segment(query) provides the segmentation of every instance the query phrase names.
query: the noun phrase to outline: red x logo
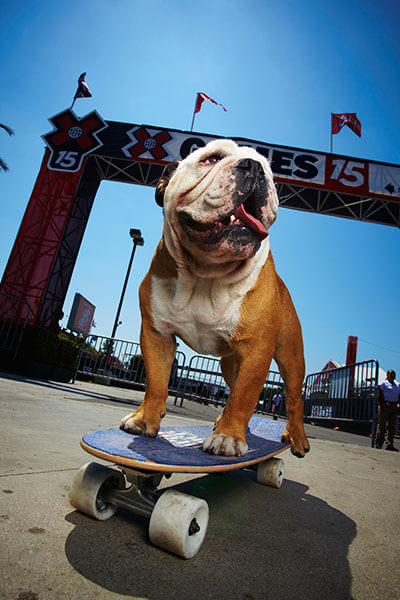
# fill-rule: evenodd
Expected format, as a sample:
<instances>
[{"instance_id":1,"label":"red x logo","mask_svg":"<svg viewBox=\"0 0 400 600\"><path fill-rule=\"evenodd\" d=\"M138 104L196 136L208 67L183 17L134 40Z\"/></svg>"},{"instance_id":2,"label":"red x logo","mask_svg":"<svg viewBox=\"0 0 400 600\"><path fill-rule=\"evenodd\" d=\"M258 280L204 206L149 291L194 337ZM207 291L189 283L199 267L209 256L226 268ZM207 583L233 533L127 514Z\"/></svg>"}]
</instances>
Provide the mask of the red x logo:
<instances>
[{"instance_id":1,"label":"red x logo","mask_svg":"<svg viewBox=\"0 0 400 600\"><path fill-rule=\"evenodd\" d=\"M133 136L139 141L136 144L126 147L126 151L134 158L138 158L142 153L149 152L155 160L161 160L167 156L168 152L163 148L163 144L172 139L168 132L162 131L152 137L144 127L141 127L133 132Z\"/></svg>"},{"instance_id":2,"label":"red x logo","mask_svg":"<svg viewBox=\"0 0 400 600\"><path fill-rule=\"evenodd\" d=\"M98 138L98 134L109 126L95 110L80 119L69 109L49 119L55 129L49 133L42 136L51 152L47 167L52 170L60 170L74 172L78 171L81 167L83 159L86 155L94 151L103 145L103 141Z\"/></svg>"},{"instance_id":3,"label":"red x logo","mask_svg":"<svg viewBox=\"0 0 400 600\"><path fill-rule=\"evenodd\" d=\"M91 134L104 127L104 124L92 114L90 114L80 120L76 119L71 112L67 111L52 121L58 131L47 134L46 139L50 147L54 148L58 148L65 143L73 141L85 152L92 146L98 146L98 141L94 140Z\"/></svg>"}]
</instances>

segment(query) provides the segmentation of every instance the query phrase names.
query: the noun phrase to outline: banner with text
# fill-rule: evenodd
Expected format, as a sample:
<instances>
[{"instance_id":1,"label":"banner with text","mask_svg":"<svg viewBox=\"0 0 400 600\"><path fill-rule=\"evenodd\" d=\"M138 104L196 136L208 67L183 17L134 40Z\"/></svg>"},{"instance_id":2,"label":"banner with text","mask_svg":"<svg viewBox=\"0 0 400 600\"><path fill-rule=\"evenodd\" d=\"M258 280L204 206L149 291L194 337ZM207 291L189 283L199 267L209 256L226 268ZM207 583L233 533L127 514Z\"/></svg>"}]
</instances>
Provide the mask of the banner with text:
<instances>
[{"instance_id":1,"label":"banner with text","mask_svg":"<svg viewBox=\"0 0 400 600\"><path fill-rule=\"evenodd\" d=\"M164 164L184 158L194 150L219 137L200 133L189 132L144 125L129 124L103 120L95 111L80 119L69 109L49 119L55 129L43 137L50 150L48 169L75 172L81 167L83 157L91 153L110 157L130 159L138 162ZM400 166L391 164L265 143L242 138L231 137L236 143L253 147L270 161L276 181L299 186L319 188L325 190L368 197L386 198L400 201Z\"/></svg>"}]
</instances>

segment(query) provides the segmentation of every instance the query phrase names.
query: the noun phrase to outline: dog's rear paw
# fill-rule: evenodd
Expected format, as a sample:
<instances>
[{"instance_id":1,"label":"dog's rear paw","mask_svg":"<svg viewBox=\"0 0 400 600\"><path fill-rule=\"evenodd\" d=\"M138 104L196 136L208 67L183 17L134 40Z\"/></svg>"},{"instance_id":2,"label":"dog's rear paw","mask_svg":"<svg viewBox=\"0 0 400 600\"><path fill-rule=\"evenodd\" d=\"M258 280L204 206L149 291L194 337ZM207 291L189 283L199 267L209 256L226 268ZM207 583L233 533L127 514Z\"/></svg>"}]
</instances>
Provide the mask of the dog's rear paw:
<instances>
[{"instance_id":1,"label":"dog's rear paw","mask_svg":"<svg viewBox=\"0 0 400 600\"><path fill-rule=\"evenodd\" d=\"M296 457L303 458L310 448L308 440L304 432L296 434L291 434L287 428L281 436L281 441L285 443L290 443L291 447L291 451Z\"/></svg>"},{"instance_id":2,"label":"dog's rear paw","mask_svg":"<svg viewBox=\"0 0 400 600\"><path fill-rule=\"evenodd\" d=\"M211 454L225 456L244 456L246 453L248 448L247 444L228 435L224 434L218 434L212 433L203 443L202 450Z\"/></svg>"}]
</instances>

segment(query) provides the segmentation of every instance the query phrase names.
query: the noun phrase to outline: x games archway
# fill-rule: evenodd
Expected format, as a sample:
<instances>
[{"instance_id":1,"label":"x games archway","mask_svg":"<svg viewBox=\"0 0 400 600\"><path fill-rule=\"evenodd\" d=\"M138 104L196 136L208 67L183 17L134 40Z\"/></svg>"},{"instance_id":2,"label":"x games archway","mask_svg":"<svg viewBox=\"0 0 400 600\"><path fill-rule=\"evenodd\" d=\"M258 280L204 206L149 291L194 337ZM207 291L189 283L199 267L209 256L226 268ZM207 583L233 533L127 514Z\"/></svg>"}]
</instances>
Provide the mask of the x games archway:
<instances>
[{"instance_id":1,"label":"x games archway","mask_svg":"<svg viewBox=\"0 0 400 600\"><path fill-rule=\"evenodd\" d=\"M104 121L95 110L80 119L69 109L49 119L55 129L42 137L46 144L45 153L38 176L0 285L1 291L28 302L31 308L29 322L53 329L57 328L68 287L95 196L101 180L109 180L155 187L166 163L183 158L196 148L204 145L217 136L144 125ZM240 138L232 138L239 144L253 146L270 160L278 190L280 205L288 208L400 227L400 166L391 164L276 145Z\"/></svg>"}]
</instances>

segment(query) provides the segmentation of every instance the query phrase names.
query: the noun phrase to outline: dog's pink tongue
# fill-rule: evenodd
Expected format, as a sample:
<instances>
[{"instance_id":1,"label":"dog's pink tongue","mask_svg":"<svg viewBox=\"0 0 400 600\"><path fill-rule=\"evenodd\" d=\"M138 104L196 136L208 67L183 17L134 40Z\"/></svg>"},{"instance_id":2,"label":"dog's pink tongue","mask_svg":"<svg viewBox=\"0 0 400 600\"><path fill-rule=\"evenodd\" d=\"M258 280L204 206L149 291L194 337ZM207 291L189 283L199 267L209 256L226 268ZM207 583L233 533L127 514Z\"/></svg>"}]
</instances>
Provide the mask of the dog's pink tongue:
<instances>
[{"instance_id":1,"label":"dog's pink tongue","mask_svg":"<svg viewBox=\"0 0 400 600\"><path fill-rule=\"evenodd\" d=\"M234 213L234 217L250 227L252 229L259 235L260 239L264 239L268 236L268 232L262 223L257 219L253 216L246 212L242 203Z\"/></svg>"}]
</instances>

